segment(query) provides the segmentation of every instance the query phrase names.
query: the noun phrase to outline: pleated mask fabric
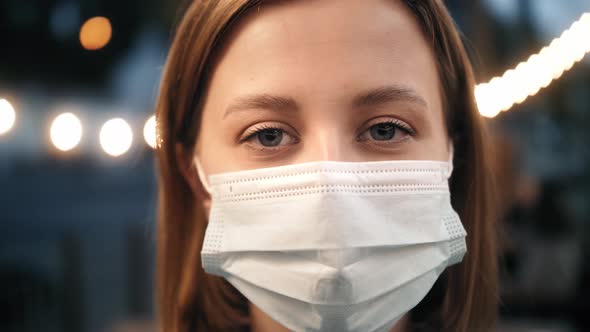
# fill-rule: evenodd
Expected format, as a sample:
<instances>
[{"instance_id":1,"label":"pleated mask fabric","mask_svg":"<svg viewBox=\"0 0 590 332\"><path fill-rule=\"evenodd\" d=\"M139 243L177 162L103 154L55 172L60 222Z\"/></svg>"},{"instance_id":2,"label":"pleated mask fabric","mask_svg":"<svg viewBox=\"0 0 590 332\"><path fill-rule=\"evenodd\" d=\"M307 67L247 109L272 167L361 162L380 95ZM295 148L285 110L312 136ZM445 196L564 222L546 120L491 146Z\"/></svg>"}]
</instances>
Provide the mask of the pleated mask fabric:
<instances>
[{"instance_id":1,"label":"pleated mask fabric","mask_svg":"<svg viewBox=\"0 0 590 332\"><path fill-rule=\"evenodd\" d=\"M201 255L203 267L207 273L222 276L254 304L275 320L291 330L316 332L335 331L387 331L406 313L420 302L446 267L461 262L466 252L466 231L451 205L448 181L452 171L452 162L413 160L405 161L345 162L323 161L210 175L205 183L210 185L211 209ZM200 176L203 171L197 161Z\"/></svg>"}]
</instances>

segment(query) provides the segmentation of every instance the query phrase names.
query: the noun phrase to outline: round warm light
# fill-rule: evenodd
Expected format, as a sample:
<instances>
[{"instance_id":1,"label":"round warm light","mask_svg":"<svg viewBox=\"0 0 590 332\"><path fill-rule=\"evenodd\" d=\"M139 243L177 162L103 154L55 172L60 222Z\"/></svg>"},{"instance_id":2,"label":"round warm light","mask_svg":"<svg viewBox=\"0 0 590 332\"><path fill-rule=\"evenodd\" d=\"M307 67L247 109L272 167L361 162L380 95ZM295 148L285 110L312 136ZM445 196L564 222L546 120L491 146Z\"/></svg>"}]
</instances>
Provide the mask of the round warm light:
<instances>
[{"instance_id":1,"label":"round warm light","mask_svg":"<svg viewBox=\"0 0 590 332\"><path fill-rule=\"evenodd\" d=\"M500 111L500 109L494 106L493 98L491 88L489 83L485 83L475 86L475 96L477 103L478 108L481 115L487 117L495 117Z\"/></svg>"},{"instance_id":2,"label":"round warm light","mask_svg":"<svg viewBox=\"0 0 590 332\"><path fill-rule=\"evenodd\" d=\"M106 46L110 40L112 36L112 29L110 21L104 17L94 17L87 20L81 27L79 36L81 45L88 50L97 50L102 48Z\"/></svg>"},{"instance_id":3,"label":"round warm light","mask_svg":"<svg viewBox=\"0 0 590 332\"><path fill-rule=\"evenodd\" d=\"M104 151L109 155L115 157L121 156L127 152L131 146L133 138L132 129L126 121L120 118L116 118L108 121L103 125L100 131L99 138L100 144Z\"/></svg>"},{"instance_id":4,"label":"round warm light","mask_svg":"<svg viewBox=\"0 0 590 332\"><path fill-rule=\"evenodd\" d=\"M156 146L156 120L154 115L153 115L146 121L143 132L145 141L151 148L155 148Z\"/></svg>"},{"instance_id":5,"label":"round warm light","mask_svg":"<svg viewBox=\"0 0 590 332\"><path fill-rule=\"evenodd\" d=\"M6 134L8 132L13 128L15 122L16 116L15 110L11 104L5 99L0 99L0 135Z\"/></svg>"},{"instance_id":6,"label":"round warm light","mask_svg":"<svg viewBox=\"0 0 590 332\"><path fill-rule=\"evenodd\" d=\"M50 139L54 146L59 150L64 151L68 151L73 149L80 143L82 135L82 126L80 121L73 113L64 113L57 116L53 121L50 128Z\"/></svg>"}]
</instances>

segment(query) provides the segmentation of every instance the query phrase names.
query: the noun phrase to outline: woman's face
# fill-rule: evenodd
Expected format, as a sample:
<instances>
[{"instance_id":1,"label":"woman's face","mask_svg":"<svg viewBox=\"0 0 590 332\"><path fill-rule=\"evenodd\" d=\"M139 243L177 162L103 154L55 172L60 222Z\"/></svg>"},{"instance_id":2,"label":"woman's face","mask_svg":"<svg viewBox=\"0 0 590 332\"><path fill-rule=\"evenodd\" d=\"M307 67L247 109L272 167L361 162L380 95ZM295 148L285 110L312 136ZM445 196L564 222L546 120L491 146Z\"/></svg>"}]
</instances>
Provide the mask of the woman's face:
<instances>
[{"instance_id":1,"label":"woman's face","mask_svg":"<svg viewBox=\"0 0 590 332\"><path fill-rule=\"evenodd\" d=\"M200 131L197 143L197 153L206 175L211 174L313 161L370 161L408 159L448 160L448 142L444 123L439 83L434 56L417 23L400 1L384 0L323 0L319 1L282 1L252 9L232 31L218 55L212 74L204 106Z\"/></svg>"}]
</instances>

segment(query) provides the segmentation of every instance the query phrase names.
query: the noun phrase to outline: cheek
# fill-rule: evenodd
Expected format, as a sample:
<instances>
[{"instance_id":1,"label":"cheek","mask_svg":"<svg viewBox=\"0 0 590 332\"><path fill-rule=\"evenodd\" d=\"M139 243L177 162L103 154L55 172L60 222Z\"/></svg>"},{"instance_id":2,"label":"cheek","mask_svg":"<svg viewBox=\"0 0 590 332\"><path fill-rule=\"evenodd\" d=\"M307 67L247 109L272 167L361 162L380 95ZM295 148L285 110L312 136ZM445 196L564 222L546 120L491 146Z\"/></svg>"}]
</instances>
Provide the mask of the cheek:
<instances>
[{"instance_id":1,"label":"cheek","mask_svg":"<svg viewBox=\"0 0 590 332\"><path fill-rule=\"evenodd\" d=\"M437 72L434 66L427 66L420 80L416 83L417 89L421 91L427 100L429 105L428 116L428 134L424 139L420 159L441 160L445 161L449 158L447 153L448 145L448 138L441 96L439 80Z\"/></svg>"},{"instance_id":2,"label":"cheek","mask_svg":"<svg viewBox=\"0 0 590 332\"><path fill-rule=\"evenodd\" d=\"M447 161L448 157L448 147L449 141L444 120L444 117L441 110L439 109L432 115L431 128L431 134L425 141L423 145L424 147L424 159L428 159L437 160Z\"/></svg>"},{"instance_id":3,"label":"cheek","mask_svg":"<svg viewBox=\"0 0 590 332\"><path fill-rule=\"evenodd\" d=\"M228 171L225 167L228 156L232 156L229 150L230 146L229 141L229 134L221 127L221 123L222 116L221 112L217 112L219 106L210 98L204 105L202 113L199 133L196 144L196 152L199 156L203 168L206 174L213 174Z\"/></svg>"},{"instance_id":4,"label":"cheek","mask_svg":"<svg viewBox=\"0 0 590 332\"><path fill-rule=\"evenodd\" d=\"M437 74L436 76L436 80L431 89L431 93L433 100L433 105L432 124L433 141L432 144L436 151L435 159L447 161L448 157L448 151L450 140L448 136L448 132L445 119L446 119L446 112L443 108L442 99L443 92L441 90Z\"/></svg>"}]
</instances>

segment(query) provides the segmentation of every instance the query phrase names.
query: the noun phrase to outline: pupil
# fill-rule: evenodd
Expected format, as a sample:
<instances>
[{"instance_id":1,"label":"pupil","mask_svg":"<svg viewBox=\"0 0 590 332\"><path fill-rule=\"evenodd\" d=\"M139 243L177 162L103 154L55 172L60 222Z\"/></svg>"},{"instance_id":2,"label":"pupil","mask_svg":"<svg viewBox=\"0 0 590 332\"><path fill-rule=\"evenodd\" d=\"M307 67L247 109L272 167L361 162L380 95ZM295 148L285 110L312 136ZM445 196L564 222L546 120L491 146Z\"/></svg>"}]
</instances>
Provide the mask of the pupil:
<instances>
[{"instance_id":1,"label":"pupil","mask_svg":"<svg viewBox=\"0 0 590 332\"><path fill-rule=\"evenodd\" d=\"M372 127L371 126L370 132L373 139L378 140L389 140L393 138L395 134L395 126L394 126L390 124L379 124Z\"/></svg>"},{"instance_id":2,"label":"pupil","mask_svg":"<svg viewBox=\"0 0 590 332\"><path fill-rule=\"evenodd\" d=\"M283 132L279 129L266 129L258 133L258 138L260 142L263 146L270 147L276 146L279 145L282 140Z\"/></svg>"}]
</instances>

